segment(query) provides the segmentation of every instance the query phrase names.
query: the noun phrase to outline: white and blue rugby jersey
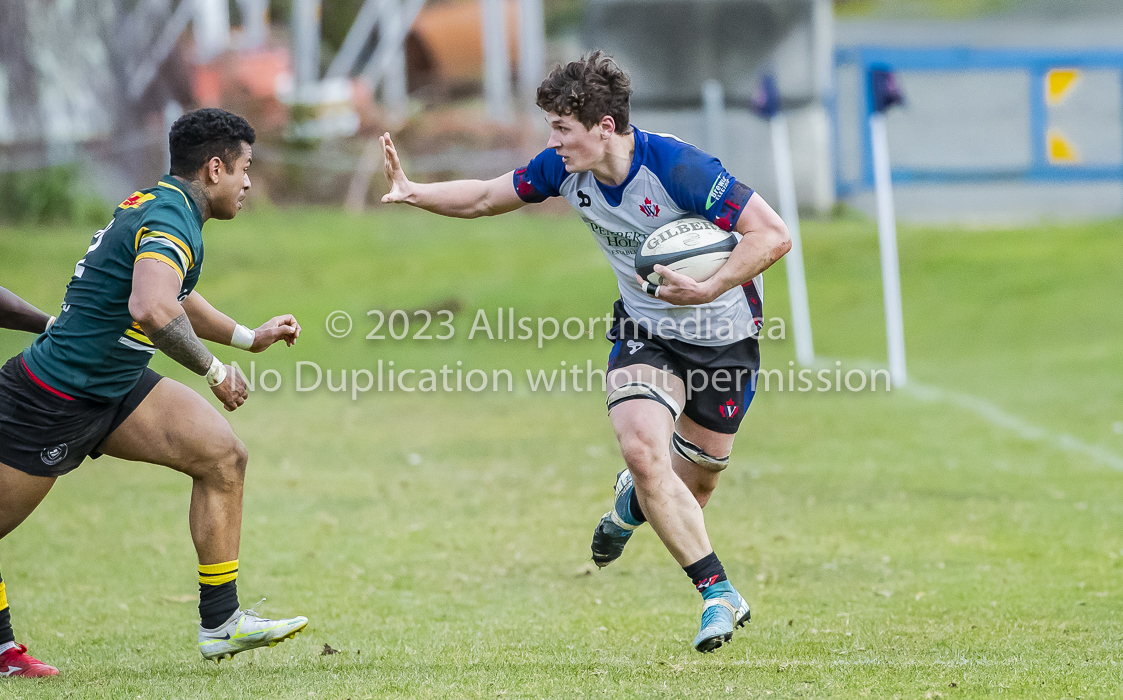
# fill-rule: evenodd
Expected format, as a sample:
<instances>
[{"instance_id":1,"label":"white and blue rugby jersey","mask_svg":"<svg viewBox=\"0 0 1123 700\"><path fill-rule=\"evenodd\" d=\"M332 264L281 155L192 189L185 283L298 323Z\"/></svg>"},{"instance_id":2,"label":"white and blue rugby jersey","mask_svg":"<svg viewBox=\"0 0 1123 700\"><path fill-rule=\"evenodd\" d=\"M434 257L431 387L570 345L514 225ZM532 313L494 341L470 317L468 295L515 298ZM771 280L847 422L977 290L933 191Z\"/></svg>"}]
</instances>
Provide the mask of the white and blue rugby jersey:
<instances>
[{"instance_id":1,"label":"white and blue rugby jersey","mask_svg":"<svg viewBox=\"0 0 1123 700\"><path fill-rule=\"evenodd\" d=\"M629 174L620 186L609 186L597 181L591 172L568 173L560 156L551 148L540 153L527 166L514 171L514 187L522 200L533 204L554 196L563 196L579 213L615 270L622 302L628 314L659 335L698 345L721 346L755 335L761 324L763 281L760 276L743 286L728 291L710 303L696 306L676 306L643 293L636 279L635 254L644 240L660 226L690 216L702 216L727 231L732 231L753 190L733 178L716 158L673 136L646 132L634 127L635 150Z\"/></svg>"}]
</instances>

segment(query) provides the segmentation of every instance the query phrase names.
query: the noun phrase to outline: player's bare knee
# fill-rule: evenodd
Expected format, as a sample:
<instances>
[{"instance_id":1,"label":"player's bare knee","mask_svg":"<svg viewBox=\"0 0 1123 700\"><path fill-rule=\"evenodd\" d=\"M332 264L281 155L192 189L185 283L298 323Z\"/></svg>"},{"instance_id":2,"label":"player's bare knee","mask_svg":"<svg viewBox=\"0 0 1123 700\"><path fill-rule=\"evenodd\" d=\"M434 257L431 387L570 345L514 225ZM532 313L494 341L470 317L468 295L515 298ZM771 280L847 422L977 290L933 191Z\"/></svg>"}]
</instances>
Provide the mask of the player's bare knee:
<instances>
[{"instance_id":1,"label":"player's bare knee","mask_svg":"<svg viewBox=\"0 0 1123 700\"><path fill-rule=\"evenodd\" d=\"M243 442L235 436L231 436L228 448L220 461L221 481L229 488L241 488L244 481L246 469L248 462L248 453Z\"/></svg>"},{"instance_id":2,"label":"player's bare knee","mask_svg":"<svg viewBox=\"0 0 1123 700\"><path fill-rule=\"evenodd\" d=\"M191 476L206 483L211 487L222 491L240 490L244 481L245 473L248 462L248 453L243 442L230 432L229 436L213 441L205 452L197 456Z\"/></svg>"},{"instance_id":3,"label":"player's bare knee","mask_svg":"<svg viewBox=\"0 0 1123 700\"><path fill-rule=\"evenodd\" d=\"M696 482L688 485L692 493L700 507L704 508L710 499L716 487L716 483L702 482Z\"/></svg>"},{"instance_id":4,"label":"player's bare knee","mask_svg":"<svg viewBox=\"0 0 1123 700\"><path fill-rule=\"evenodd\" d=\"M641 432L638 432L622 437L620 441L622 455L635 480L642 481L656 472L661 470L669 459L669 454L663 441L654 436Z\"/></svg>"},{"instance_id":5,"label":"player's bare knee","mask_svg":"<svg viewBox=\"0 0 1123 700\"><path fill-rule=\"evenodd\" d=\"M232 449L229 457L230 463L230 468L239 483L244 481L245 474L248 463L249 455L244 443L238 438L234 436Z\"/></svg>"},{"instance_id":6,"label":"player's bare knee","mask_svg":"<svg viewBox=\"0 0 1123 700\"><path fill-rule=\"evenodd\" d=\"M654 451L650 445L637 441L632 441L621 445L622 455L627 466L632 473L634 478L642 478L645 473L649 471L655 460L655 455Z\"/></svg>"}]
</instances>

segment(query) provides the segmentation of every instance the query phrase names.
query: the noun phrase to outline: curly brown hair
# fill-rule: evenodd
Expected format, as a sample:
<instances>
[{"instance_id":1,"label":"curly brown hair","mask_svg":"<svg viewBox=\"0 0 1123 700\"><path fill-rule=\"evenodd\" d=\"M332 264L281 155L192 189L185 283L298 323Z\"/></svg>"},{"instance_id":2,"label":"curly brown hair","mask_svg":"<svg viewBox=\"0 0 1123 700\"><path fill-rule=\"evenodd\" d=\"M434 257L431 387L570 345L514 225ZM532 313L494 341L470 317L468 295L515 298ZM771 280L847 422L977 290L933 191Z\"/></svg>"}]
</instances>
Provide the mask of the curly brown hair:
<instances>
[{"instance_id":1,"label":"curly brown hair","mask_svg":"<svg viewBox=\"0 0 1123 700\"><path fill-rule=\"evenodd\" d=\"M629 102L631 91L630 79L613 58L600 50L596 50L569 64L556 67L538 88L536 103L542 110L564 116L571 115L588 129L593 128L606 114L615 120L615 134L625 134L630 131L629 116Z\"/></svg>"}]
</instances>

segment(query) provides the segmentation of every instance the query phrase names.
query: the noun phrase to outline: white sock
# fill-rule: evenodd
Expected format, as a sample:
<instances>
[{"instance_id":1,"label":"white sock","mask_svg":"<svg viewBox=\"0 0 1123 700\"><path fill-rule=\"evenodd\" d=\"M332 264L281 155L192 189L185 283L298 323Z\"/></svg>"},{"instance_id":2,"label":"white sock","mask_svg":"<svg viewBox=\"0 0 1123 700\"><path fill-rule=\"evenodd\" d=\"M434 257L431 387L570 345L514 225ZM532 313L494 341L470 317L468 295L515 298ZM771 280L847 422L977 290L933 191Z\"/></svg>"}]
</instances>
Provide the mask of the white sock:
<instances>
[{"instance_id":1,"label":"white sock","mask_svg":"<svg viewBox=\"0 0 1123 700\"><path fill-rule=\"evenodd\" d=\"M9 643L0 644L0 654L1 654L12 648L16 648L17 646L16 642L7 642Z\"/></svg>"}]
</instances>

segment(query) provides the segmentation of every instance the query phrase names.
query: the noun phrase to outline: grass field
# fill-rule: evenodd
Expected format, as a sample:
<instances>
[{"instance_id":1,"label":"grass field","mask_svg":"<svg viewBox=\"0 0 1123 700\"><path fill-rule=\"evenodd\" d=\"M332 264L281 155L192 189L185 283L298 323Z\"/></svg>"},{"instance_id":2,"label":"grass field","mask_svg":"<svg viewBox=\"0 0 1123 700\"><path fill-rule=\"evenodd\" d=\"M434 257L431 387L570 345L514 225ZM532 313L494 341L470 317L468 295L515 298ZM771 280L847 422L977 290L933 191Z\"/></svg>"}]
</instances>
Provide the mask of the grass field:
<instances>
[{"instance_id":1,"label":"grass field","mask_svg":"<svg viewBox=\"0 0 1123 700\"><path fill-rule=\"evenodd\" d=\"M244 606L268 596L264 614L310 616L308 632L272 650L247 653L219 666L203 662L195 649L195 562L187 530L188 480L161 468L100 459L63 478L36 513L0 545L0 561L19 639L63 674L43 682L0 681L0 698L861 697L1106 697L1123 693L1123 371L1123 308L1119 303L1123 222L986 232L903 229L900 241L911 389L888 392L760 392L748 414L728 471L706 512L712 540L732 580L752 603L753 623L717 654L702 656L690 649L700 608L698 596L649 528L638 533L619 562L600 572L588 564L590 530L608 506L620 461L599 392L530 392L523 371L604 362L609 346L602 338L535 343L466 338L477 310L514 306L519 317L602 317L614 298L614 278L575 217L517 216L461 223L407 211L352 217L326 210L252 209L233 223L209 223L201 294L248 325L291 311L305 326L298 346L256 356L256 370L275 368L283 381L275 392L258 391L230 420L251 451L239 586ZM816 348L829 369L869 368L885 361L875 228L864 220L804 223ZM516 391L350 394L294 391L296 361L336 370L374 368L380 359L401 368L511 368ZM54 310L91 230L0 230L0 284ZM454 309L456 334L452 340L367 340L367 310ZM783 264L767 274L766 316L788 317ZM761 341L765 367L789 368L791 339ZM347 339L329 337L324 320L335 309L351 313L355 329ZM153 367L205 391L204 385L159 356ZM19 351L29 336L0 332L4 357Z\"/></svg>"}]
</instances>

